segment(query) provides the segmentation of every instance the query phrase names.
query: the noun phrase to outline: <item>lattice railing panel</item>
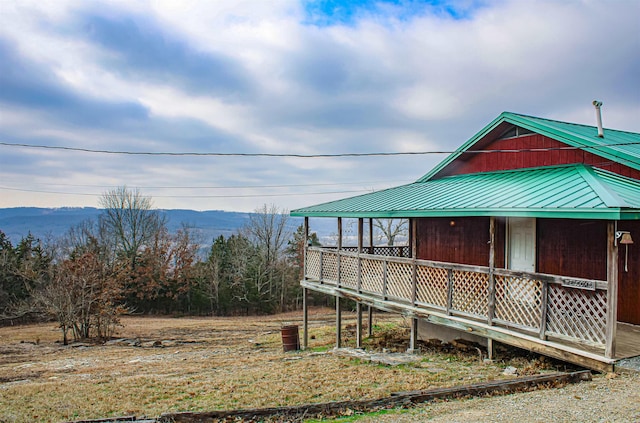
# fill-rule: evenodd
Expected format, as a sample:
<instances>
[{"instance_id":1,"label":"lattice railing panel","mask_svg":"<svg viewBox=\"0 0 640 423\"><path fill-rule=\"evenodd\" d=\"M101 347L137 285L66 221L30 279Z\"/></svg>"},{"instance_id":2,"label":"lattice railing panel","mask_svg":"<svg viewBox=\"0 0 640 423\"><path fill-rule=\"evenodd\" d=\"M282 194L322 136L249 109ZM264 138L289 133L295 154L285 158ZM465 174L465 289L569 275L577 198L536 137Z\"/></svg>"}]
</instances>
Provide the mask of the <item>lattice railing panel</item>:
<instances>
[{"instance_id":1,"label":"lattice railing panel","mask_svg":"<svg viewBox=\"0 0 640 423\"><path fill-rule=\"evenodd\" d=\"M550 285L548 297L547 332L551 335L556 334L599 345L604 345L606 341L606 326L607 298L606 291L599 290L593 291L578 289L567 288L557 285Z\"/></svg>"},{"instance_id":2,"label":"lattice railing panel","mask_svg":"<svg viewBox=\"0 0 640 423\"><path fill-rule=\"evenodd\" d=\"M426 308L433 307L476 318L486 319L488 314L488 269L469 266L402 259L375 257L368 255L359 257L342 251L338 267L338 251L333 249L323 250L308 249L305 266L306 278L319 279L328 284L337 284L339 268L342 287L355 291L358 287L358 260L361 265L361 290L381 298L385 293L388 298L412 301L412 284L414 265L416 280L416 303ZM501 270L495 273L495 308L494 321L498 324L512 325L511 328L539 331L542 318L546 318L545 335L601 347L606 343L607 292L602 289L594 290L564 287L554 280L545 280L547 276ZM543 292L547 294L547 304L546 315L542 309L544 303ZM451 308L447 309L449 288L451 293ZM451 275L451 287L447 285ZM562 283L564 278L558 277Z\"/></svg>"},{"instance_id":3,"label":"lattice railing panel","mask_svg":"<svg viewBox=\"0 0 640 423\"><path fill-rule=\"evenodd\" d=\"M470 271L453 270L452 279L453 288L452 297L452 309L481 317L486 317L488 313L488 274Z\"/></svg>"},{"instance_id":4,"label":"lattice railing panel","mask_svg":"<svg viewBox=\"0 0 640 423\"><path fill-rule=\"evenodd\" d=\"M338 255L335 253L324 253L322 259L322 281L325 283L336 284L338 279Z\"/></svg>"},{"instance_id":5,"label":"lattice railing panel","mask_svg":"<svg viewBox=\"0 0 640 423\"><path fill-rule=\"evenodd\" d=\"M358 261L357 257L349 256L342 256L340 263L340 285L347 288L357 289L358 269Z\"/></svg>"},{"instance_id":6,"label":"lattice railing panel","mask_svg":"<svg viewBox=\"0 0 640 423\"><path fill-rule=\"evenodd\" d=\"M363 259L361 266L362 277L361 284L361 288L362 290L382 295L383 290L384 268L383 262L379 260L373 260Z\"/></svg>"},{"instance_id":7,"label":"lattice railing panel","mask_svg":"<svg viewBox=\"0 0 640 423\"><path fill-rule=\"evenodd\" d=\"M376 255L394 257L410 257L411 253L411 249L407 246L375 246L371 247L367 246L362 248L362 253ZM358 252L358 247L351 246L347 247L342 247L342 251L354 252Z\"/></svg>"},{"instance_id":8,"label":"lattice railing panel","mask_svg":"<svg viewBox=\"0 0 640 423\"><path fill-rule=\"evenodd\" d=\"M387 295L410 301L412 300L412 265L407 263L388 262L387 269Z\"/></svg>"},{"instance_id":9,"label":"lattice railing panel","mask_svg":"<svg viewBox=\"0 0 640 423\"><path fill-rule=\"evenodd\" d=\"M540 329L542 307L542 292L543 282L534 279L512 276L495 275L495 318L507 322L534 329Z\"/></svg>"},{"instance_id":10,"label":"lattice railing panel","mask_svg":"<svg viewBox=\"0 0 640 423\"><path fill-rule=\"evenodd\" d=\"M307 250L306 254L305 273L305 277L312 279L320 279L320 258L321 252L314 250Z\"/></svg>"},{"instance_id":11,"label":"lattice railing panel","mask_svg":"<svg viewBox=\"0 0 640 423\"><path fill-rule=\"evenodd\" d=\"M387 256L398 257L410 257L410 250L408 246L374 246L372 252L368 247L367 249L370 254Z\"/></svg>"},{"instance_id":12,"label":"lattice railing panel","mask_svg":"<svg viewBox=\"0 0 640 423\"><path fill-rule=\"evenodd\" d=\"M447 269L422 266L417 267L417 302L428 305L446 308L447 302L447 284L448 282Z\"/></svg>"}]
</instances>

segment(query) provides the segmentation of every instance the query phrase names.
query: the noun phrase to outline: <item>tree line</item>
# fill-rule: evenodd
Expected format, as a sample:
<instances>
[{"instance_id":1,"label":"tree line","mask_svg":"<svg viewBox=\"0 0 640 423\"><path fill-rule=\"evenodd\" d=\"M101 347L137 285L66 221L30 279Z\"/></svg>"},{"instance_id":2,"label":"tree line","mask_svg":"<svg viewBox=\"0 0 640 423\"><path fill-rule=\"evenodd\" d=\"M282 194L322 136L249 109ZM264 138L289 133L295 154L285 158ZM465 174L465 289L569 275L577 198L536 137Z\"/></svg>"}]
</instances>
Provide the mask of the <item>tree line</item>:
<instances>
[{"instance_id":1,"label":"tree line","mask_svg":"<svg viewBox=\"0 0 640 423\"><path fill-rule=\"evenodd\" d=\"M86 221L73 228L61 239L42 241L29 234L14 246L0 229L0 323L39 318L55 319L59 323L65 344L70 339L109 338L119 323L119 316L126 313L183 314L224 316L242 314L263 314L299 309L302 304L301 280L305 239L303 226L292 230L288 215L273 205L265 205L251 214L248 223L234 235L215 239L206 255L199 252L201 246L197 233L185 225L174 233L168 232L167 223L153 206L151 198L136 190L120 187L103 194L100 200L102 213L97 220ZM319 245L316 234L311 234L310 243Z\"/></svg>"}]
</instances>

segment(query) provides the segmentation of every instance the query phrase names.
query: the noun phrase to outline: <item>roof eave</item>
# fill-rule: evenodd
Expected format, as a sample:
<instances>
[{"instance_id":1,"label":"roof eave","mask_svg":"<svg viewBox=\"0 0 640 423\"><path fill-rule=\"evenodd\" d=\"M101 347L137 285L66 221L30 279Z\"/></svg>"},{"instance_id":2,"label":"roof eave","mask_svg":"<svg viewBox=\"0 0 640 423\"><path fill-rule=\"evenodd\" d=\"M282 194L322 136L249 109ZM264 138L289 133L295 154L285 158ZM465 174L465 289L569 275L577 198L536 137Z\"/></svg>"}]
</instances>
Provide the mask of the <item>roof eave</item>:
<instances>
[{"instance_id":1,"label":"roof eave","mask_svg":"<svg viewBox=\"0 0 640 423\"><path fill-rule=\"evenodd\" d=\"M304 217L382 218L412 218L445 217L449 218L456 217L522 217L545 218L584 219L619 220L640 220L640 209L624 209L620 208L598 209L544 209L453 209L431 210L406 210L384 211L356 211L350 212L328 211L313 211L295 210L291 212L291 216Z\"/></svg>"}]
</instances>

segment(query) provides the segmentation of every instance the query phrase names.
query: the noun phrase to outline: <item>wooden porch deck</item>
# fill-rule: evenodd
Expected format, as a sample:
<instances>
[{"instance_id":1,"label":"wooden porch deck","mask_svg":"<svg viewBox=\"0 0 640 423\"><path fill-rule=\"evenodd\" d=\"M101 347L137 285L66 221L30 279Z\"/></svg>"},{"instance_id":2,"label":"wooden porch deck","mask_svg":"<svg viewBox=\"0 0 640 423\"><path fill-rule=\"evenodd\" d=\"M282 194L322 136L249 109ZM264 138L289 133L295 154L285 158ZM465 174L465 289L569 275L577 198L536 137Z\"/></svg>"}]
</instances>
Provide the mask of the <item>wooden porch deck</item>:
<instances>
[{"instance_id":1,"label":"wooden porch deck","mask_svg":"<svg viewBox=\"0 0 640 423\"><path fill-rule=\"evenodd\" d=\"M615 361L617 361L628 358L640 356L640 326L633 325L627 323L617 322L616 337L616 346ZM582 348L594 354L602 354L602 350L587 346L581 346L577 344L566 342L569 345L571 345L577 348ZM563 342L561 339L557 342Z\"/></svg>"},{"instance_id":2,"label":"wooden porch deck","mask_svg":"<svg viewBox=\"0 0 640 423\"><path fill-rule=\"evenodd\" d=\"M607 287L605 282L570 278L454 264L316 248L308 248L306 257L305 278L300 284L305 288L342 298L347 298L374 308L425 320L432 323L471 333L496 341L526 349L600 371L612 371L617 360L640 355L640 327L618 323L615 340L611 338L608 324Z\"/></svg>"},{"instance_id":3,"label":"wooden porch deck","mask_svg":"<svg viewBox=\"0 0 640 423\"><path fill-rule=\"evenodd\" d=\"M640 326L623 323L618 322L617 326L616 343L616 359L621 359L640 356Z\"/></svg>"}]
</instances>

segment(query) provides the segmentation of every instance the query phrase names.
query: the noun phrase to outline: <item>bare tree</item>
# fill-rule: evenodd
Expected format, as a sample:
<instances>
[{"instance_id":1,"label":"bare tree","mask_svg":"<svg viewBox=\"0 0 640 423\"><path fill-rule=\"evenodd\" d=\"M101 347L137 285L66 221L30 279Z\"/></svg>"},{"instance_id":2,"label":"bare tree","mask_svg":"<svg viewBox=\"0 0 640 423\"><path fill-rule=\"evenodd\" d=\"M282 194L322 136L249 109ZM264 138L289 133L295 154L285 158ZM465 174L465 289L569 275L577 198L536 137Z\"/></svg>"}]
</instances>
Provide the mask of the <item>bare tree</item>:
<instances>
[{"instance_id":1,"label":"bare tree","mask_svg":"<svg viewBox=\"0 0 640 423\"><path fill-rule=\"evenodd\" d=\"M289 216L286 210L281 210L274 204L269 205L265 204L249 216L249 222L245 229L247 236L260 251L267 265L273 265L278 261L292 235L292 231L288 224Z\"/></svg>"},{"instance_id":2,"label":"bare tree","mask_svg":"<svg viewBox=\"0 0 640 423\"><path fill-rule=\"evenodd\" d=\"M289 216L286 210L282 210L273 204L269 205L265 204L250 215L249 222L245 228L247 237L257 249L262 259L258 266L259 271L255 273L254 282L259 293L263 295L268 291L270 299L280 297L280 307L284 309L284 299L282 295L277 296L277 291L283 294L286 290L287 278L283 277L282 271L284 268L285 250L294 232L289 224Z\"/></svg>"},{"instance_id":3,"label":"bare tree","mask_svg":"<svg viewBox=\"0 0 640 423\"><path fill-rule=\"evenodd\" d=\"M125 185L104 193L100 200L100 204L104 209L101 218L106 230L111 234L118 251L130 260L132 267L135 267L135 257L146 243L152 241L165 226L165 219L153 207L151 197L142 195L137 189L130 190Z\"/></svg>"},{"instance_id":4,"label":"bare tree","mask_svg":"<svg viewBox=\"0 0 640 423\"><path fill-rule=\"evenodd\" d=\"M392 246L395 244L396 238L401 237L406 237L408 230L408 219L374 219L373 224L375 228L379 231L378 239L382 241L386 239L386 246Z\"/></svg>"}]
</instances>

